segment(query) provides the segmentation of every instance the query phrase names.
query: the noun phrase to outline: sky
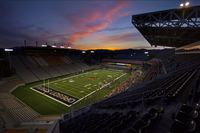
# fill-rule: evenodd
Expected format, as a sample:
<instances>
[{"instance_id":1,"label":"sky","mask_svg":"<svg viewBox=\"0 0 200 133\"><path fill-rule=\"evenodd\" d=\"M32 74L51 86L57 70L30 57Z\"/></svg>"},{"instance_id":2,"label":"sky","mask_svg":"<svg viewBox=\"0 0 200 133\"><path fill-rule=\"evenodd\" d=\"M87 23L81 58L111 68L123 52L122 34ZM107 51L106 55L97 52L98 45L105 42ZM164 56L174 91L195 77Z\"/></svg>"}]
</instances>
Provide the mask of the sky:
<instances>
[{"instance_id":1,"label":"sky","mask_svg":"<svg viewBox=\"0 0 200 133\"><path fill-rule=\"evenodd\" d=\"M24 40L27 40L27 45L35 45L36 40L40 46L41 45L47 43L51 45L56 44L57 46L62 45L66 47L70 46L77 49L116 49L139 48L147 48L151 46L142 36L135 27L131 24L131 16L134 15L148 12L157 11L168 9L178 8L182 0L0 0L0 47L7 48L18 46L23 46ZM200 0L190 0L191 6L200 5Z\"/></svg>"}]
</instances>

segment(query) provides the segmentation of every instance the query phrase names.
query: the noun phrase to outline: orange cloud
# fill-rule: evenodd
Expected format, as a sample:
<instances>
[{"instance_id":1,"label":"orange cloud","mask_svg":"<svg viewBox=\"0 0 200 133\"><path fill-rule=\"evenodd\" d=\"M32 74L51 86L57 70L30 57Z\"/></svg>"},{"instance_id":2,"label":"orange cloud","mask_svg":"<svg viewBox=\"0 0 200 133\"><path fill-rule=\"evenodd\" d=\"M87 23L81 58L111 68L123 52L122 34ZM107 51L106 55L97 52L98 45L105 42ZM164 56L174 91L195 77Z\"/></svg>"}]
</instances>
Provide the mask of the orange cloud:
<instances>
[{"instance_id":1,"label":"orange cloud","mask_svg":"<svg viewBox=\"0 0 200 133\"><path fill-rule=\"evenodd\" d=\"M100 30L105 29L108 25L108 23L106 22L98 24L92 26L88 26L86 31L80 32L76 32L71 35L69 40L71 41L69 42L75 42L84 37L90 35L90 34Z\"/></svg>"},{"instance_id":2,"label":"orange cloud","mask_svg":"<svg viewBox=\"0 0 200 133\"><path fill-rule=\"evenodd\" d=\"M128 4L124 2L118 2L117 5L116 5L111 8L105 13L99 11L95 11L93 12L88 16L84 18L76 19L76 22L75 20L74 25L79 26L77 27L81 30L80 32L76 32L70 35L69 40L72 43L76 42L81 39L90 35L91 34L96 32L102 30L106 29L113 20L113 18L119 16L119 17L127 15L126 13L122 12L122 8L123 9L128 6ZM97 22L98 20L98 24Z\"/></svg>"},{"instance_id":3,"label":"orange cloud","mask_svg":"<svg viewBox=\"0 0 200 133\"><path fill-rule=\"evenodd\" d=\"M98 20L101 16L102 18L102 14L98 11L93 11L95 12L92 12L89 16L85 17L79 19L78 22L85 23L86 23Z\"/></svg>"},{"instance_id":4,"label":"orange cloud","mask_svg":"<svg viewBox=\"0 0 200 133\"><path fill-rule=\"evenodd\" d=\"M128 3L123 2L119 2L118 5L117 5L112 8L106 13L105 18L107 21L112 21L114 16L117 14L119 16L124 16L124 14L125 13L121 12L120 11L128 6Z\"/></svg>"}]
</instances>

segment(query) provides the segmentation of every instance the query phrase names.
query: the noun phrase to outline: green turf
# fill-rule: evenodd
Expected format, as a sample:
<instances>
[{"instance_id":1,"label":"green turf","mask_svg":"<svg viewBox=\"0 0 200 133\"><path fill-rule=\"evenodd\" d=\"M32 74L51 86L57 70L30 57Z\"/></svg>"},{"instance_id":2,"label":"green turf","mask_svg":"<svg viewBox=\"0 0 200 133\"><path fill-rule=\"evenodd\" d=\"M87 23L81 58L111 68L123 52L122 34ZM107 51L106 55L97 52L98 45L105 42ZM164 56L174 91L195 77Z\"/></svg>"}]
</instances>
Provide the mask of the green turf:
<instances>
[{"instance_id":1,"label":"green turf","mask_svg":"<svg viewBox=\"0 0 200 133\"><path fill-rule=\"evenodd\" d=\"M100 70L96 70L92 71L81 74L64 79L58 81L54 81L54 82L49 84L49 87L55 90L59 90L60 91L76 98L79 99L92 92L99 88L101 88L100 87L99 83L104 81L107 82L112 81L123 74L123 72L122 71Z\"/></svg>"},{"instance_id":2,"label":"green turf","mask_svg":"<svg viewBox=\"0 0 200 133\"><path fill-rule=\"evenodd\" d=\"M78 109L88 104L89 104L93 103L102 99L107 95L120 83L124 81L130 76L127 72L126 75L123 71L115 70L101 69L97 69L99 70L94 70L79 74L71 76L52 79L50 80L49 87L55 90L58 90L71 96L75 97L79 99L87 95L90 95L86 98L85 98L71 107L71 109ZM37 82L20 87L14 90L12 93L14 95L26 104L32 108L39 113L43 115L63 114L68 112L70 108L49 98L42 95L30 89L30 87L32 87L36 85L42 85L44 81L39 81L41 82ZM100 88L100 81L104 84L110 82L112 82L112 84L102 89L97 91L91 95L89 94L96 90ZM123 76L121 78L113 82L112 81L118 77Z\"/></svg>"}]
</instances>

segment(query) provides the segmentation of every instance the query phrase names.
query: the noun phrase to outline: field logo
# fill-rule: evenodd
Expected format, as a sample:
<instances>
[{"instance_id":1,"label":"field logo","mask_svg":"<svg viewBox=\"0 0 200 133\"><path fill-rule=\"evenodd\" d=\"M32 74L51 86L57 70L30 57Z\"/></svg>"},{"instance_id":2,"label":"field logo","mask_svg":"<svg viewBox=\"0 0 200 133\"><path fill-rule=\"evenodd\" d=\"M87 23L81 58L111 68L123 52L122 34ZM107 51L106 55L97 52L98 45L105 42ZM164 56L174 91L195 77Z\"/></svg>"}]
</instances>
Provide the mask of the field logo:
<instances>
[{"instance_id":1,"label":"field logo","mask_svg":"<svg viewBox=\"0 0 200 133\"><path fill-rule=\"evenodd\" d=\"M40 93L44 93L42 94L49 96L47 97L52 97L52 98L57 100L65 104L70 105L77 101L78 99L71 96L65 94L61 92L54 90L43 85L35 87L31 88L36 91L39 91Z\"/></svg>"}]
</instances>

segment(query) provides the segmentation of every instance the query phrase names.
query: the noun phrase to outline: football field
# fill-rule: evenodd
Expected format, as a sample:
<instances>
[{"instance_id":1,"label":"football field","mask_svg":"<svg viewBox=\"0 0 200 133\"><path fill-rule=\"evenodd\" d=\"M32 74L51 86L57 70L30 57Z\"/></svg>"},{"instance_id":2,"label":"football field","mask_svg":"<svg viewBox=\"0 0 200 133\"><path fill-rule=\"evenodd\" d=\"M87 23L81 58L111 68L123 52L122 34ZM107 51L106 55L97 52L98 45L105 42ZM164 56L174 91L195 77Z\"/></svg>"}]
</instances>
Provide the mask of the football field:
<instances>
[{"instance_id":1,"label":"football field","mask_svg":"<svg viewBox=\"0 0 200 133\"><path fill-rule=\"evenodd\" d=\"M41 81L38 83L31 85L26 86L26 90L21 87L12 92L17 97L23 102L41 114L46 114L45 110L49 109L47 114L56 114L60 112L63 112L71 107L84 102L85 102L89 97L91 102L93 97L94 98L99 97L103 98L106 95L108 95L110 91L114 88L114 84L116 85L120 83L119 81L126 78L128 74L123 71L119 70L107 69L96 69L98 70L93 70L70 76L54 80L49 80ZM49 111L52 110L59 110L59 107L61 111ZM40 98L42 101L38 102ZM55 109L53 106L56 105Z\"/></svg>"}]
</instances>

